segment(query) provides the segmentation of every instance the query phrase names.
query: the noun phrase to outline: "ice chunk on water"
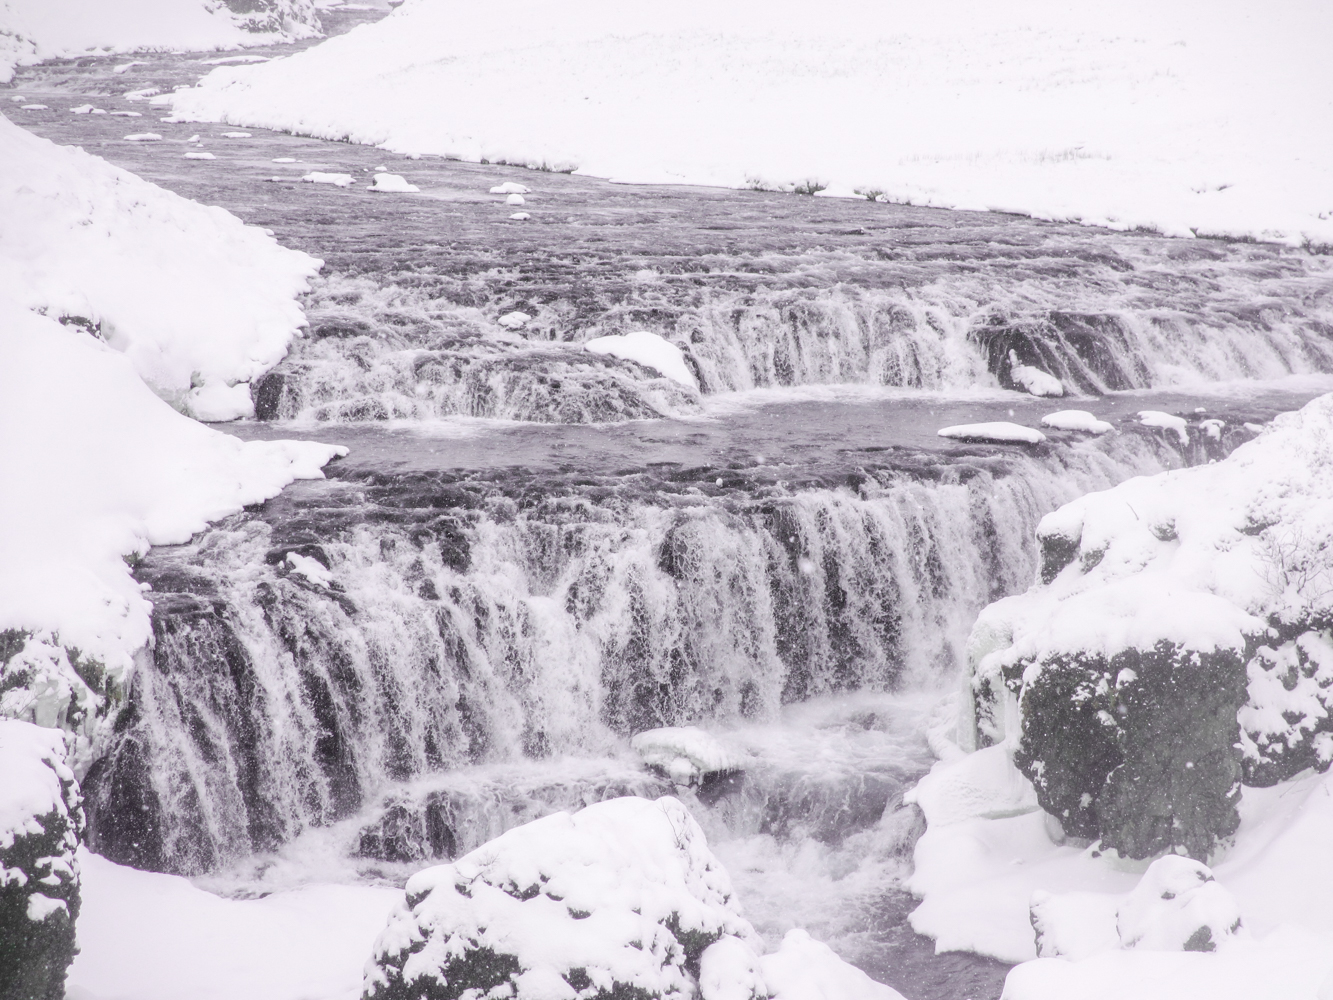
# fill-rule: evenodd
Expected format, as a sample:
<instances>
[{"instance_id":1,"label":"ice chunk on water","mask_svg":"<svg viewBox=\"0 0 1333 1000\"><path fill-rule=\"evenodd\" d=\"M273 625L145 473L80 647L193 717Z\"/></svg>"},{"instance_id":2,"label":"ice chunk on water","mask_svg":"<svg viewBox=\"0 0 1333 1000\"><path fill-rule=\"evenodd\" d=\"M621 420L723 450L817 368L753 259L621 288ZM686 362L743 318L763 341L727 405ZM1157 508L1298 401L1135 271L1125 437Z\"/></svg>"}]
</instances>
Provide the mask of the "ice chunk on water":
<instances>
[{"instance_id":1,"label":"ice chunk on water","mask_svg":"<svg viewBox=\"0 0 1333 1000\"><path fill-rule=\"evenodd\" d=\"M514 194L523 195L531 192L529 188L519 183L510 181L493 187L488 190L492 194L503 194L507 195Z\"/></svg>"},{"instance_id":2,"label":"ice chunk on water","mask_svg":"<svg viewBox=\"0 0 1333 1000\"><path fill-rule=\"evenodd\" d=\"M525 204L525 199L522 194L512 193L506 197L506 204L513 206L521 206Z\"/></svg>"},{"instance_id":3,"label":"ice chunk on water","mask_svg":"<svg viewBox=\"0 0 1333 1000\"><path fill-rule=\"evenodd\" d=\"M1059 430L1078 431L1100 435L1114 430L1113 425L1098 418L1088 411L1071 409L1058 411L1041 417L1041 425Z\"/></svg>"},{"instance_id":4,"label":"ice chunk on water","mask_svg":"<svg viewBox=\"0 0 1333 1000\"><path fill-rule=\"evenodd\" d=\"M508 217L512 220L521 221L530 220L531 216L528 212L515 212Z\"/></svg>"},{"instance_id":5,"label":"ice chunk on water","mask_svg":"<svg viewBox=\"0 0 1333 1000\"><path fill-rule=\"evenodd\" d=\"M707 775L739 770L743 768L743 759L709 733L695 727L665 727L643 732L632 738L631 744L646 765L664 772L675 783L681 785L695 785Z\"/></svg>"},{"instance_id":6,"label":"ice chunk on water","mask_svg":"<svg viewBox=\"0 0 1333 1000\"><path fill-rule=\"evenodd\" d=\"M124 136L124 141L159 141L163 138L160 134L152 133L137 133Z\"/></svg>"},{"instance_id":7,"label":"ice chunk on water","mask_svg":"<svg viewBox=\"0 0 1333 1000\"><path fill-rule=\"evenodd\" d=\"M216 158L212 153L205 151L192 151L185 153L183 158L191 160L211 160Z\"/></svg>"},{"instance_id":8,"label":"ice chunk on water","mask_svg":"<svg viewBox=\"0 0 1333 1000\"><path fill-rule=\"evenodd\" d=\"M373 183L367 189L371 191L394 193L410 193L419 192L420 188L410 183L400 175L382 172L375 174Z\"/></svg>"},{"instance_id":9,"label":"ice chunk on water","mask_svg":"<svg viewBox=\"0 0 1333 1000\"><path fill-rule=\"evenodd\" d=\"M350 174L313 171L302 176L301 180L306 182L328 184L343 187L350 187L355 180Z\"/></svg>"},{"instance_id":10,"label":"ice chunk on water","mask_svg":"<svg viewBox=\"0 0 1333 1000\"><path fill-rule=\"evenodd\" d=\"M689 388L698 389L697 380L685 362L683 353L678 347L656 334L646 331L635 331L622 336L606 336L592 339L584 344L585 349L595 353L609 355L634 361L657 371L664 376Z\"/></svg>"},{"instance_id":11,"label":"ice chunk on water","mask_svg":"<svg viewBox=\"0 0 1333 1000\"><path fill-rule=\"evenodd\" d=\"M1001 443L1020 443L1037 444L1046 440L1046 436L1036 429L1004 421L996 421L952 426L941 429L937 432L940 437L969 441L981 441Z\"/></svg>"},{"instance_id":12,"label":"ice chunk on water","mask_svg":"<svg viewBox=\"0 0 1333 1000\"><path fill-rule=\"evenodd\" d=\"M248 138L252 136L252 133L241 131L231 131L227 132L221 133L222 136L228 138Z\"/></svg>"},{"instance_id":13,"label":"ice chunk on water","mask_svg":"<svg viewBox=\"0 0 1333 1000\"><path fill-rule=\"evenodd\" d=\"M111 116L130 117L143 117L142 112L119 110L110 112Z\"/></svg>"}]
</instances>

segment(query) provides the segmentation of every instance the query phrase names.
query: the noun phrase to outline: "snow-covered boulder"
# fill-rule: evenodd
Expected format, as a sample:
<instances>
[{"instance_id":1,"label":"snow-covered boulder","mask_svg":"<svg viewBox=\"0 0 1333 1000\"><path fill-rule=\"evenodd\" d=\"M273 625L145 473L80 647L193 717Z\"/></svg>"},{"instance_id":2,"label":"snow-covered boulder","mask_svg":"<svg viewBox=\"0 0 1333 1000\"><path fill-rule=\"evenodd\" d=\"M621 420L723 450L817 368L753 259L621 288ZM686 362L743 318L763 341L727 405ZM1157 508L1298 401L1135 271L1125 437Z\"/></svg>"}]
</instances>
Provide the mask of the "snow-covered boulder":
<instances>
[{"instance_id":1,"label":"snow-covered boulder","mask_svg":"<svg viewBox=\"0 0 1333 1000\"><path fill-rule=\"evenodd\" d=\"M1069 504L1044 518L1037 529L1042 558L1040 582L1026 593L990 605L979 617L968 645L975 715L963 741L982 746L1007 740L1045 810L1057 817L1068 834L1101 840L1102 846L1139 859L1176 849L1202 859L1236 829L1240 784L1271 784L1310 766L1325 770L1333 760L1333 717L1328 692L1333 660L1333 395L1276 419L1268 430L1219 463L1135 479Z\"/></svg>"},{"instance_id":2,"label":"snow-covered boulder","mask_svg":"<svg viewBox=\"0 0 1333 1000\"><path fill-rule=\"evenodd\" d=\"M696 727L664 727L639 733L632 738L631 745L648 767L659 772L678 785L697 785L706 778L743 769L743 760L714 736Z\"/></svg>"},{"instance_id":3,"label":"snow-covered boulder","mask_svg":"<svg viewBox=\"0 0 1333 1000\"><path fill-rule=\"evenodd\" d=\"M75 855L83 830L84 820L77 783L65 762L65 750L61 732L11 720L0 720L0 996L17 1000L61 1000L65 994L65 974L75 955L75 925L80 909L79 876Z\"/></svg>"},{"instance_id":4,"label":"snow-covered boulder","mask_svg":"<svg viewBox=\"0 0 1333 1000\"><path fill-rule=\"evenodd\" d=\"M697 379L690 369L680 348L659 335L646 331L636 331L620 336L605 336L586 341L583 348L594 353L609 355L636 362L690 389L698 389Z\"/></svg>"},{"instance_id":5,"label":"snow-covered boulder","mask_svg":"<svg viewBox=\"0 0 1333 1000\"><path fill-rule=\"evenodd\" d=\"M1046 436L1039 430L1007 421L994 421L951 426L940 429L937 433L940 437L971 442L1040 444L1046 440Z\"/></svg>"},{"instance_id":6,"label":"snow-covered boulder","mask_svg":"<svg viewBox=\"0 0 1333 1000\"><path fill-rule=\"evenodd\" d=\"M401 175L383 172L379 172L374 175L373 183L367 189L373 192L398 193L415 193L420 191L419 187L409 182Z\"/></svg>"},{"instance_id":7,"label":"snow-covered boulder","mask_svg":"<svg viewBox=\"0 0 1333 1000\"><path fill-rule=\"evenodd\" d=\"M367 1000L401 1000L424 997L505 996L520 1000L619 996L679 1000L698 995L695 974L705 950L728 934L758 950L758 938L741 914L727 874L708 849L703 832L682 804L670 797L652 800L629 797L594 804L574 814L558 813L510 831L450 865L426 869L408 880L405 901L376 943L364 986Z\"/></svg>"},{"instance_id":8,"label":"snow-covered boulder","mask_svg":"<svg viewBox=\"0 0 1333 1000\"><path fill-rule=\"evenodd\" d=\"M1242 921L1236 901L1204 864L1176 855L1166 855L1149 866L1139 884L1120 905L1117 912L1117 926L1121 947L1165 951L1216 951L1219 945L1242 931Z\"/></svg>"},{"instance_id":9,"label":"snow-covered boulder","mask_svg":"<svg viewBox=\"0 0 1333 1000\"><path fill-rule=\"evenodd\" d=\"M1083 410L1072 409L1058 411L1041 417L1042 425L1056 430L1077 431L1100 435L1111 431L1115 428L1108 422L1100 420L1094 414Z\"/></svg>"}]
</instances>

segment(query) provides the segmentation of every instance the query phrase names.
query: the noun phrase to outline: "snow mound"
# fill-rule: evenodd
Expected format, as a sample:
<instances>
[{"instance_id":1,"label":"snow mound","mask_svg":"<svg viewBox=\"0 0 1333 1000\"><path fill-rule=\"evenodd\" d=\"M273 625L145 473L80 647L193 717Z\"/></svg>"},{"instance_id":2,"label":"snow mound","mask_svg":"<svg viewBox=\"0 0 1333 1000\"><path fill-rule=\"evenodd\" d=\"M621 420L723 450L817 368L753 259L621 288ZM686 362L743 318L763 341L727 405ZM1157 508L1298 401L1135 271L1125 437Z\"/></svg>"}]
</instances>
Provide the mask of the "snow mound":
<instances>
[{"instance_id":1,"label":"snow mound","mask_svg":"<svg viewBox=\"0 0 1333 1000\"><path fill-rule=\"evenodd\" d=\"M193 51L263 45L318 36L321 32L312 0L263 0L237 5L244 13L233 12L228 5L201 0L0 0L0 84L10 81L16 66L32 65L45 60L83 55L151 50L168 51ZM117 74L143 62L133 61L112 68Z\"/></svg>"},{"instance_id":2,"label":"snow mound","mask_svg":"<svg viewBox=\"0 0 1333 1000\"><path fill-rule=\"evenodd\" d=\"M162 398L185 410L190 389L209 381L237 385L261 375L280 360L305 320L297 299L321 264L307 255L281 247L261 229L247 226L222 209L202 206L164 190L79 149L59 146L34 136L0 117L0 297L92 331L129 358L136 371ZM251 414L250 404L238 393L236 416Z\"/></svg>"},{"instance_id":3,"label":"snow mound","mask_svg":"<svg viewBox=\"0 0 1333 1000\"><path fill-rule=\"evenodd\" d=\"M8 997L63 997L65 973L75 954L75 925L80 909L79 872L75 854L85 824L75 777L65 763L65 749L60 732L17 721L0 719L0 870L0 980Z\"/></svg>"},{"instance_id":4,"label":"snow mound","mask_svg":"<svg viewBox=\"0 0 1333 1000\"><path fill-rule=\"evenodd\" d=\"M526 221L531 219L531 215L526 212L517 212L510 215L509 218L516 221Z\"/></svg>"},{"instance_id":5,"label":"snow mound","mask_svg":"<svg viewBox=\"0 0 1333 1000\"><path fill-rule=\"evenodd\" d=\"M662 772L674 783L680 785L696 785L707 776L743 769L743 759L725 746L715 737L695 727L665 727L639 733L631 739L631 745L646 766Z\"/></svg>"},{"instance_id":6,"label":"snow mound","mask_svg":"<svg viewBox=\"0 0 1333 1000\"><path fill-rule=\"evenodd\" d=\"M329 184L344 188L349 187L355 182L351 174L331 172L313 171L302 176L301 181L319 184Z\"/></svg>"},{"instance_id":7,"label":"snow mound","mask_svg":"<svg viewBox=\"0 0 1333 1000\"><path fill-rule=\"evenodd\" d=\"M1100 435L1114 430L1113 425L1096 417L1092 413L1082 410L1062 410L1041 417L1042 425L1056 430L1077 431Z\"/></svg>"},{"instance_id":8,"label":"snow mound","mask_svg":"<svg viewBox=\"0 0 1333 1000\"><path fill-rule=\"evenodd\" d=\"M527 202L522 194L514 193L510 193L505 200L507 205L516 207L524 205Z\"/></svg>"},{"instance_id":9,"label":"snow mound","mask_svg":"<svg viewBox=\"0 0 1333 1000\"><path fill-rule=\"evenodd\" d=\"M1189 435L1187 422L1184 418L1161 411L1150 410L1138 411L1139 422L1145 426L1160 428L1175 433L1182 444L1189 444Z\"/></svg>"},{"instance_id":10,"label":"snow mound","mask_svg":"<svg viewBox=\"0 0 1333 1000\"><path fill-rule=\"evenodd\" d=\"M684 355L680 348L656 334L646 331L637 331L624 335L599 337L585 342L584 348L594 353L613 356L633 361L655 370L665 377L685 387L698 390L698 383L693 373L685 362Z\"/></svg>"},{"instance_id":11,"label":"snow mound","mask_svg":"<svg viewBox=\"0 0 1333 1000\"><path fill-rule=\"evenodd\" d=\"M128 562L152 545L182 543L211 522L276 494L295 478L321 478L321 465L346 449L301 442L243 442L205 427L173 410L147 389L128 357L79 329L63 326L0 297L0 427L0 466L7 470L6 489L0 492L0 630L19 629L50 649L77 649L82 660L78 674L96 689L97 699L115 690L151 636L149 599L134 580ZM45 712L50 723L69 708L53 708L35 694L24 702L24 714ZM49 665L50 676L62 676L59 651ZM38 657L33 640L21 655Z\"/></svg>"},{"instance_id":12,"label":"snow mound","mask_svg":"<svg viewBox=\"0 0 1333 1000\"><path fill-rule=\"evenodd\" d=\"M1002 443L1018 443L1037 444L1046 440L1046 436L1038 430L1006 421L995 421L946 427L937 432L938 436L957 440Z\"/></svg>"},{"instance_id":13,"label":"snow mound","mask_svg":"<svg viewBox=\"0 0 1333 1000\"><path fill-rule=\"evenodd\" d=\"M488 193L495 194L503 194L508 195L512 194L523 195L530 193L530 189L524 185L516 182L509 181L490 188Z\"/></svg>"},{"instance_id":14,"label":"snow mound","mask_svg":"<svg viewBox=\"0 0 1333 1000\"><path fill-rule=\"evenodd\" d=\"M367 189L371 191L393 193L415 193L420 191L419 187L410 183L400 175L382 172L375 174L373 182Z\"/></svg>"},{"instance_id":15,"label":"snow mound","mask_svg":"<svg viewBox=\"0 0 1333 1000\"><path fill-rule=\"evenodd\" d=\"M503 995L525 1000L623 995L687 998L696 992L691 973L708 947L727 935L758 949L759 940L739 910L726 872L709 851L702 830L678 800L626 797L595 804L572 814L558 813L514 829L449 865L425 869L407 881L406 899L376 943L366 975L365 998L433 994L448 987L449 995Z\"/></svg>"},{"instance_id":16,"label":"snow mound","mask_svg":"<svg viewBox=\"0 0 1333 1000\"><path fill-rule=\"evenodd\" d=\"M1010 363L1009 377L1017 387L1032 395L1042 397L1058 397L1064 395L1064 387L1059 379L1034 366L1019 364L1016 352L1011 350L1009 353Z\"/></svg>"},{"instance_id":17,"label":"snow mound","mask_svg":"<svg viewBox=\"0 0 1333 1000\"><path fill-rule=\"evenodd\" d=\"M760 963L762 973L770 988L772 1000L905 1000L899 992L873 980L862 971L841 960L826 944L812 939L806 931L796 928L786 934L778 951L762 957Z\"/></svg>"},{"instance_id":18,"label":"snow mound","mask_svg":"<svg viewBox=\"0 0 1333 1000\"><path fill-rule=\"evenodd\" d=\"M1122 947L1164 951L1215 951L1241 930L1242 921L1235 899L1214 878L1213 874L1204 864L1176 855L1168 855L1154 862L1117 911L1117 928Z\"/></svg>"},{"instance_id":19,"label":"snow mound","mask_svg":"<svg viewBox=\"0 0 1333 1000\"><path fill-rule=\"evenodd\" d=\"M623 181L765 186L790 190L811 176L822 178L831 192L878 191L877 200L966 209L990 209L1128 230L1141 227L1188 238L1200 233L1333 244L1327 192L1333 188L1333 137L1319 96L1333 90L1333 71L1318 42L1333 35L1333 10L1325 3L1292 3L1274 16L1257 0L1240 0L1234 17L1204 18L1189 4L1132 0L1112 5L1070 5L1044 0L1004 8L978 0L957 0L947 6L832 0L816 10L741 0L723 6L690 0L665 5L612 3L607 0L513 0L503 15L455 0L412 0L384 19L289 58L251 67L220 69L172 98L176 113L199 120L239 122L415 152L584 172Z\"/></svg>"}]
</instances>

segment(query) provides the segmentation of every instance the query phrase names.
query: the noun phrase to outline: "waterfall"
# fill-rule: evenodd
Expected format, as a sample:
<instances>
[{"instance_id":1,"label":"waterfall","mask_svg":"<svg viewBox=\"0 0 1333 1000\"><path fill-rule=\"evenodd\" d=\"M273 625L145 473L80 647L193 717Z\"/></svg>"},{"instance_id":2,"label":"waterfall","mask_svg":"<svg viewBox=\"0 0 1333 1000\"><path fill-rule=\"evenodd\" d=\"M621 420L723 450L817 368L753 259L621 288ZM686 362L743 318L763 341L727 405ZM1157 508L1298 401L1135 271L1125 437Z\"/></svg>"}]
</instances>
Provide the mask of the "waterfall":
<instances>
[{"instance_id":1,"label":"waterfall","mask_svg":"<svg viewBox=\"0 0 1333 1000\"><path fill-rule=\"evenodd\" d=\"M153 587L155 648L150 663L134 675L127 698L84 785L96 850L136 866L191 873L205 871L353 815L393 785L464 767L614 755L626 735L661 725L763 723L788 704L827 694L930 686L957 668L969 624L982 605L1028 586L1035 573L1034 529L1040 516L1077 495L1183 462L1173 438L1147 432L1019 450L885 453L877 464L809 470L770 468L650 469L631 473L333 471L328 481L298 484L260 509L234 516L184 546L153 549L138 572ZM600 787L627 787L612 775ZM450 837L467 825L452 817Z\"/></svg>"}]
</instances>

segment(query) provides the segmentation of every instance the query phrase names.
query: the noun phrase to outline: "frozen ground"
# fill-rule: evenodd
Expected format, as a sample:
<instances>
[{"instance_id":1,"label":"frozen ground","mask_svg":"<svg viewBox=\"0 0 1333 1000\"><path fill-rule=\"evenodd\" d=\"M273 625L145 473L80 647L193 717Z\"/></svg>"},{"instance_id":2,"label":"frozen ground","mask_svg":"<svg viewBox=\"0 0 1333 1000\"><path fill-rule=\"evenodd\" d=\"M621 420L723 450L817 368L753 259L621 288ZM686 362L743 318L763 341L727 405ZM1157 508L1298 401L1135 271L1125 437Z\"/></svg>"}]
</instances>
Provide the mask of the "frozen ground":
<instances>
[{"instance_id":1,"label":"frozen ground","mask_svg":"<svg viewBox=\"0 0 1333 1000\"><path fill-rule=\"evenodd\" d=\"M1184 0L1073 8L1047 0L1004 6L961 0L944 4L835 2L816 9L743 0L720 6L695 0L661 4L516 2L502 14L454 0L408 0L393 15L290 59L259 66L220 68L198 87L169 98L183 119L259 125L421 153L590 173L620 180L767 187L968 209L992 209L1127 229L1143 227L1174 235L1224 234L1295 243L1333 243L1333 120L1329 103L1333 69L1317 48L1333 29L1333 10L1310 0L1229 0L1203 12Z\"/></svg>"},{"instance_id":2,"label":"frozen ground","mask_svg":"<svg viewBox=\"0 0 1333 1000\"><path fill-rule=\"evenodd\" d=\"M144 50L193 50L230 49L314 37L321 32L313 0L261 0L257 3L236 3L237 13L226 4L204 0L0 0L0 82L8 82L16 68L49 59L72 57L87 54L126 53Z\"/></svg>"}]
</instances>

